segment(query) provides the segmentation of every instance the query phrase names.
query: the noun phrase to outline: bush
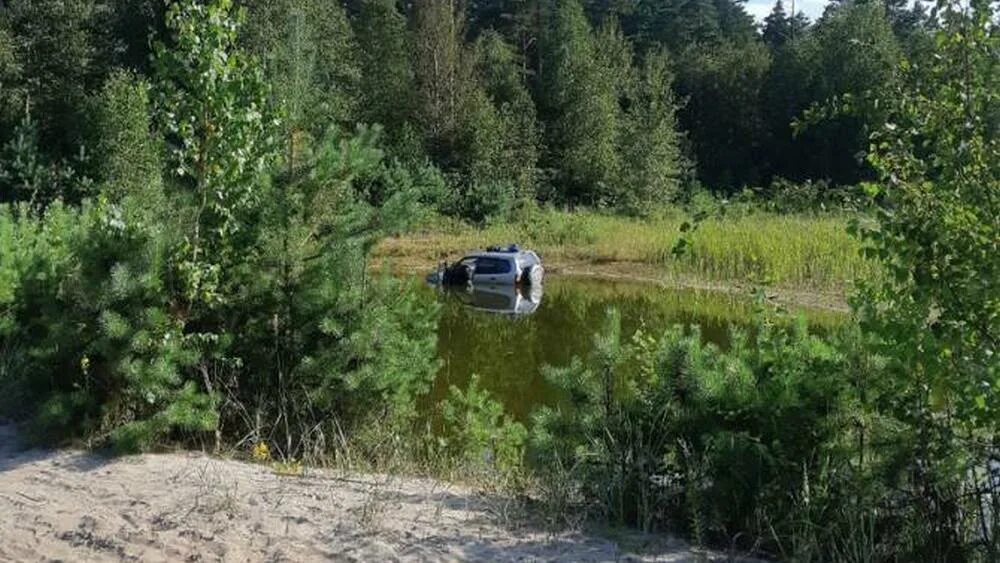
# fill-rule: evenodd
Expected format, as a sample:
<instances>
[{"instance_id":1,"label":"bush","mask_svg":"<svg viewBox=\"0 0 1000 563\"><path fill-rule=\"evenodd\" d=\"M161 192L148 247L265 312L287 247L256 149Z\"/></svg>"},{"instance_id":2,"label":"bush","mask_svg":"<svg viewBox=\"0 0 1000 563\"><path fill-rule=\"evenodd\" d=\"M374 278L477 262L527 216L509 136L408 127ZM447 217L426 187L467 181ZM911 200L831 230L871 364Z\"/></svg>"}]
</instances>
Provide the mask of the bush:
<instances>
[{"instance_id":1,"label":"bush","mask_svg":"<svg viewBox=\"0 0 1000 563\"><path fill-rule=\"evenodd\" d=\"M104 437L125 448L151 445L174 428L203 431L214 427L217 416L212 408L213 398L202 393L180 374L196 357L176 320L169 314L169 294L166 288L165 240L157 229L123 218L128 214L118 206L101 201L72 212L57 204L39 217L7 210L7 218L35 240L21 240L26 251L16 271L10 307L11 328L5 336L14 345L21 378L14 388L32 406L12 413L33 418L35 431L52 439L83 433Z\"/></svg>"},{"instance_id":2,"label":"bush","mask_svg":"<svg viewBox=\"0 0 1000 563\"><path fill-rule=\"evenodd\" d=\"M762 208L781 213L797 213L823 211L855 211L863 209L866 204L864 194L859 186L842 186L832 185L826 180L795 182L778 177L774 179L766 190L752 192L755 199Z\"/></svg>"},{"instance_id":3,"label":"bush","mask_svg":"<svg viewBox=\"0 0 1000 563\"><path fill-rule=\"evenodd\" d=\"M804 506L827 506L829 496L842 494L849 458L843 448L844 422L853 407L849 382L844 376L845 358L834 345L808 334L804 322L785 323L762 314L757 320L754 334L733 333L731 350L724 352L710 344L703 344L697 329L672 328L657 339L639 331L627 339L621 334L619 317L612 311L603 330L595 337L593 354L586 360L577 359L567 368L548 370L547 376L569 394L567 404L538 413L531 446L547 479L569 479L580 503L617 522L649 529L679 529L702 541L777 553L793 535ZM808 515L814 523L836 524L826 512Z\"/></svg>"},{"instance_id":4,"label":"bush","mask_svg":"<svg viewBox=\"0 0 1000 563\"><path fill-rule=\"evenodd\" d=\"M523 220L523 226L525 233L532 242L536 244L563 246L577 245L581 246L595 243L598 239L596 227L589 214L560 212L550 208L545 208L529 215Z\"/></svg>"},{"instance_id":5,"label":"bush","mask_svg":"<svg viewBox=\"0 0 1000 563\"><path fill-rule=\"evenodd\" d=\"M46 319L51 318L59 306L52 301L58 292L61 281L73 265L71 245L78 235L77 213L59 203L50 206L44 217L37 218L27 204L12 206L0 206L0 248L5 249L0 255L0 374L0 411L12 415L26 415L34 398L28 388L29 384L44 385L42 376L32 377L27 349L38 335L47 333Z\"/></svg>"},{"instance_id":6,"label":"bush","mask_svg":"<svg viewBox=\"0 0 1000 563\"><path fill-rule=\"evenodd\" d=\"M451 459L460 460L468 469L499 473L504 476L516 477L524 468L524 452L527 436L527 432L524 426L512 420L504 413L502 405L491 396L489 392L481 387L478 376L473 375L467 388L463 391L454 386L450 387L449 395L441 405L442 417L445 427L442 443L446 455Z\"/></svg>"},{"instance_id":7,"label":"bush","mask_svg":"<svg viewBox=\"0 0 1000 563\"><path fill-rule=\"evenodd\" d=\"M517 189L512 183L505 181L491 181L482 183L478 182L469 184L458 192L454 197L448 209L449 213L456 215L477 224L482 224L492 220L501 220L509 217L517 204Z\"/></svg>"}]
</instances>

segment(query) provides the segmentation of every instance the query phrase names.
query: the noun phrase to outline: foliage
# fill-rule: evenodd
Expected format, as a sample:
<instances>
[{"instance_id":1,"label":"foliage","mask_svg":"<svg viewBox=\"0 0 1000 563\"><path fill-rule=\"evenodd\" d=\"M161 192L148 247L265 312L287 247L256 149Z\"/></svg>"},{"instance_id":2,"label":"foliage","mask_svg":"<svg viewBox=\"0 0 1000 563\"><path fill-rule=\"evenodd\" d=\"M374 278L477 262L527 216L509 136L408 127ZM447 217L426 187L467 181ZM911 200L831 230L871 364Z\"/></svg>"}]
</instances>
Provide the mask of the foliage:
<instances>
[{"instance_id":1,"label":"foliage","mask_svg":"<svg viewBox=\"0 0 1000 563\"><path fill-rule=\"evenodd\" d=\"M452 0L441 1L421 0L414 4L414 68L416 84L415 95L417 106L416 118L423 132L428 152L437 159L454 159L463 125L462 107L473 88L470 63L462 41L464 16L459 6Z\"/></svg>"},{"instance_id":2,"label":"foliage","mask_svg":"<svg viewBox=\"0 0 1000 563\"><path fill-rule=\"evenodd\" d=\"M882 199L874 223L854 225L866 242L866 251L884 261L889 275L880 283L866 283L857 302L863 325L876 339L878 350L891 359L887 384L877 389L878 403L898 417L913 438L911 460L898 470L910 488L923 492L915 502L914 552L932 553L939 558L971 555L972 533L962 521L966 495L971 495L975 504L996 506L996 491L981 491L976 474L986 465L997 431L1000 364L997 360L1000 320L1000 204L996 198L1000 190L1000 84L998 80L1000 39L995 24L995 7L987 2L960 3L942 2L938 8L945 27L936 36L936 57L904 67L904 83L884 101L891 117L873 137L871 162L880 176L865 189ZM992 539L984 544L986 558L997 557L996 524L980 510L976 521L981 533Z\"/></svg>"},{"instance_id":3,"label":"foliage","mask_svg":"<svg viewBox=\"0 0 1000 563\"><path fill-rule=\"evenodd\" d=\"M886 261L891 275L883 286L871 285L865 312L874 332L885 337L889 346L910 348L918 354L906 361L921 363L920 373L909 372L912 376L928 378L927 387L938 396L936 403L956 407L959 418L977 426L994 419L997 369L995 355L1000 336L997 332L1000 321L1000 245L1000 201L1000 142L996 139L1000 123L1000 62L996 55L1000 39L990 23L993 14L987 3L973 3L970 13L948 4L942 16L952 20L955 33L937 35L940 57L926 63L926 68L912 67L908 75L912 82L887 101L893 118L875 137L872 161L880 173L880 181L866 186L870 193L883 195L887 203L879 207L875 225L858 224L868 244L867 250Z\"/></svg>"},{"instance_id":4,"label":"foliage","mask_svg":"<svg viewBox=\"0 0 1000 563\"><path fill-rule=\"evenodd\" d=\"M333 124L349 130L355 125L361 77L356 41L345 10L340 3L293 0L281 1L247 2L247 18L242 30L241 43L262 61L266 70L267 80L276 98L283 101L285 126L318 137Z\"/></svg>"},{"instance_id":5,"label":"foliage","mask_svg":"<svg viewBox=\"0 0 1000 563\"><path fill-rule=\"evenodd\" d=\"M501 221L512 215L516 202L517 194L516 187L509 182L499 181L486 181L466 186L450 206L443 208L476 224L483 224L490 220Z\"/></svg>"},{"instance_id":6,"label":"foliage","mask_svg":"<svg viewBox=\"0 0 1000 563\"><path fill-rule=\"evenodd\" d=\"M129 206L130 210L162 210L163 202L157 198L163 198L162 173L162 142L152 130L150 111L149 86L145 81L126 71L112 73L94 103L91 131L94 161L102 163L95 180L98 190L112 202L119 202L128 197L135 198L142 206Z\"/></svg>"},{"instance_id":7,"label":"foliage","mask_svg":"<svg viewBox=\"0 0 1000 563\"><path fill-rule=\"evenodd\" d=\"M452 196L438 209L480 223L488 217L505 217L518 201L522 202L534 196L538 136L533 105L521 79L514 54L498 34L485 34L469 47L463 42L464 11L452 2L419 2L414 6L415 42L416 118L422 131L424 148L450 177Z\"/></svg>"},{"instance_id":8,"label":"foliage","mask_svg":"<svg viewBox=\"0 0 1000 563\"><path fill-rule=\"evenodd\" d=\"M680 134L675 114L676 104L672 88L672 78L669 59L664 52L648 52L645 57L634 94L629 101L629 109L625 115L622 135L624 167L622 182L617 199L617 206L634 214L642 214L653 208L676 200L679 194L685 166L684 157L681 153Z\"/></svg>"},{"instance_id":9,"label":"foliage","mask_svg":"<svg viewBox=\"0 0 1000 563\"><path fill-rule=\"evenodd\" d=\"M479 88L469 98L470 113L481 118L470 117L466 137L470 150L470 178L478 184L492 181L509 182L515 189L514 199L522 202L533 199L538 179L537 166L540 148L540 133L534 104L521 75L521 64L516 53L499 34L488 32L478 38L474 46L475 64L475 75Z\"/></svg>"},{"instance_id":10,"label":"foliage","mask_svg":"<svg viewBox=\"0 0 1000 563\"><path fill-rule=\"evenodd\" d=\"M73 158L78 152L85 121L86 93L100 81L101 68L96 65L96 41L91 31L98 10L92 1L70 0L63 2L37 2L20 0L4 4L0 9L0 36L6 36L8 69L18 71L5 88L10 88L21 103L15 106L18 113L8 116L16 121L2 124L10 127L26 114L45 117L38 122L38 134L48 159L57 160Z\"/></svg>"},{"instance_id":11,"label":"foliage","mask_svg":"<svg viewBox=\"0 0 1000 563\"><path fill-rule=\"evenodd\" d=\"M25 400L31 398L24 386L32 381L26 368L27 358L21 351L31 340L19 338L19 333L29 336L49 331L43 322L32 322L51 316L57 308L50 300L58 291L61 279L71 267L70 243L77 238L78 231L73 212L58 204L53 205L43 220L31 220L32 209L25 203L14 205L4 205L0 214L0 245L5 250L0 255L0 349L5 357L0 389L3 400L0 404L4 412L19 412L32 403Z\"/></svg>"},{"instance_id":12,"label":"foliage","mask_svg":"<svg viewBox=\"0 0 1000 563\"><path fill-rule=\"evenodd\" d=\"M592 507L617 522L681 528L699 541L714 541L796 560L995 560L998 493L995 482L997 295L997 137L997 42L994 11L989 3L943 4L938 9L944 27L936 36L938 54L921 65L903 65L901 81L890 80L892 96L880 99L888 121L872 138L871 163L880 177L865 189L876 197L874 221L861 220L852 228L862 236L867 254L881 261L887 275L864 282L854 304L860 325L833 337L820 338L759 315L752 335L734 335L732 348L723 352L701 343L698 333L675 328L656 341L639 332L630 340L623 339L615 314L595 339L592 356L548 373L569 394L568 402L540 413L532 440L552 490L564 495L553 502L565 505L567 490L577 506Z\"/></svg>"},{"instance_id":13,"label":"foliage","mask_svg":"<svg viewBox=\"0 0 1000 563\"><path fill-rule=\"evenodd\" d=\"M397 2L393 0L349 0L327 4L317 0L243 1L248 18L238 44L266 64L263 76L285 117L285 127L317 140L332 123L349 132L358 123L383 126L388 155L411 167L427 160L450 175L449 189L457 199L469 198L469 188L495 182L516 187L516 208L535 197L542 201L612 207L634 214L676 191L676 178L686 177L691 161L697 165L697 180L712 190L736 193L748 185L768 185L773 177L854 184L870 172L859 157L867 133L881 122L879 112L832 118L796 136L790 126L804 111L835 96L880 90L900 55L916 60L929 55L934 21L921 6L908 7L904 3L840 2L814 23L777 2L760 35L743 5L735 0L585 1ZM86 135L92 98L119 66L152 79L151 45L170 37L168 3L132 0L96 7L78 0L64 3L9 2L0 8L0 124L0 143L9 142L27 107L40 135L40 162L72 161L94 149L94 139ZM93 160L76 170L83 176L101 175ZM637 150L645 135L656 156L647 158ZM662 66L657 87L644 74ZM649 96L672 100L651 105Z\"/></svg>"},{"instance_id":14,"label":"foliage","mask_svg":"<svg viewBox=\"0 0 1000 563\"><path fill-rule=\"evenodd\" d=\"M23 119L13 130L13 136L0 149L0 202L24 201L37 208L45 207L49 202L61 198L74 200L89 191L90 183L88 179L81 177L72 164L64 160L53 162L44 153L39 145L39 133L36 123L26 114Z\"/></svg>"},{"instance_id":15,"label":"foliage","mask_svg":"<svg viewBox=\"0 0 1000 563\"><path fill-rule=\"evenodd\" d=\"M184 2L173 4L167 12L167 26L174 35L172 48L161 42L155 45L154 69L157 77L156 112L167 139L168 168L181 184L189 190L194 207L183 251L187 255L178 267L191 305L211 305L219 299L222 272L238 257L233 251L231 237L243 228L247 213L256 205L260 178L273 155L273 118L268 116L267 89L260 69L237 48L236 41L240 16L232 17L230 0L221 0L206 4Z\"/></svg>"},{"instance_id":16,"label":"foliage","mask_svg":"<svg viewBox=\"0 0 1000 563\"><path fill-rule=\"evenodd\" d=\"M414 153L422 153L422 144L412 138L412 129L408 124L416 111L414 96L414 69L411 60L411 40L406 18L398 11L395 0L361 0L353 22L359 50L361 75L359 88L361 100L357 122L382 125L387 132L390 145L394 146L400 158L415 157Z\"/></svg>"},{"instance_id":17,"label":"foliage","mask_svg":"<svg viewBox=\"0 0 1000 563\"><path fill-rule=\"evenodd\" d=\"M1000 501L994 481L998 386L1000 89L995 2L941 3L931 16L900 1L834 3L814 25L777 4L759 37L747 12L734 0L399 3L393 0L241 2L249 18L229 0L12 2L0 6L0 413L26 422L40 439L80 438L130 451L175 442L251 447L289 470L331 456L383 460L422 444L416 406L435 373L435 305L417 297L407 282L370 274L369 259L380 239L403 232L435 210L480 224L426 233L430 255L491 240L517 240L565 262L628 262L683 280L758 281L832 289L865 278L854 305L862 329L821 338L763 311L727 351L703 344L695 329L625 334L612 312L589 357L547 372L570 399L540 414L531 433L505 415L479 383L452 392L440 413L455 430L437 451L470 463L519 474L529 445L549 501L644 528L677 528L698 539L801 560L997 560ZM857 211L852 184L874 178L862 186L873 196L853 228L862 242L847 238L843 210ZM671 204L680 200L702 220L680 256L672 252L686 222ZM685 182L693 161L701 185L736 198L728 204ZM566 212L533 203L599 208Z\"/></svg>"},{"instance_id":18,"label":"foliage","mask_svg":"<svg viewBox=\"0 0 1000 563\"><path fill-rule=\"evenodd\" d=\"M836 210L845 211L856 211L867 210L869 202L864 192L858 186L834 186L826 181L815 181L795 182L776 176L768 187L757 190L746 190L734 199L756 202L766 209L779 213L803 213Z\"/></svg>"},{"instance_id":19,"label":"foliage","mask_svg":"<svg viewBox=\"0 0 1000 563\"><path fill-rule=\"evenodd\" d=\"M678 91L688 100L680 114L681 123L690 134L700 179L709 186L731 190L763 181L769 171L760 167L768 162L759 156L768 144L767 125L763 117L764 105L761 98L772 62L770 54L763 45L752 44L747 46L724 44L716 47L704 48L694 47L678 61Z\"/></svg>"},{"instance_id":20,"label":"foliage","mask_svg":"<svg viewBox=\"0 0 1000 563\"><path fill-rule=\"evenodd\" d=\"M15 122L18 111L24 107L24 87L20 84L23 67L18 55L13 33L4 26L0 24L0 123L9 124Z\"/></svg>"},{"instance_id":21,"label":"foliage","mask_svg":"<svg viewBox=\"0 0 1000 563\"><path fill-rule=\"evenodd\" d=\"M377 412L405 417L411 414L412 400L423 390L434 367L433 305L418 301L400 280L369 280L364 258L378 238L405 226L418 193L405 183L374 206L364 199L358 180L380 170L382 156L371 133L361 131L347 139L332 131L321 140L297 169L276 177L261 205L263 233L242 271L246 299L228 312L233 326L245 326L232 351L249 370L236 370L223 385L231 390L230 423L248 427L255 436L275 441L276 450L286 456L320 456L325 438L350 429L352 422ZM280 425L263 424L268 420L282 421Z\"/></svg>"},{"instance_id":22,"label":"foliage","mask_svg":"<svg viewBox=\"0 0 1000 563\"><path fill-rule=\"evenodd\" d=\"M527 432L524 426L511 420L504 412L501 404L491 397L488 391L482 388L478 377L473 375L467 387L463 391L452 385L448 397L441 405L442 417L446 430L442 441L451 456L463 458L467 464L498 470L503 473L513 473L523 469L523 461Z\"/></svg>"},{"instance_id":23,"label":"foliage","mask_svg":"<svg viewBox=\"0 0 1000 563\"><path fill-rule=\"evenodd\" d=\"M653 528L671 527L685 530L700 541L734 541L747 547L776 549L770 539L786 537L802 503L830 501L822 496L839 492L818 487L842 484L822 480L847 468L840 444L842 423L852 407L847 382L842 375L844 358L833 346L807 333L803 323L783 323L762 313L755 321L753 338L739 332L732 334L732 348L726 352L702 343L698 330L675 327L657 338L640 330L630 337L622 336L617 312L611 311L602 330L595 337L593 355L566 368L551 368L547 376L569 394L568 404L539 412L532 444L543 468L564 467L558 478L570 478L582 497L614 522Z\"/></svg>"},{"instance_id":24,"label":"foliage","mask_svg":"<svg viewBox=\"0 0 1000 563\"><path fill-rule=\"evenodd\" d=\"M776 88L791 88L788 92L777 95L799 99L786 104L798 115L789 115L785 122L791 124L798 148L789 152L793 167L802 168L804 164L813 177L823 177L840 184L855 183L870 176L870 171L862 167L869 134L882 123L884 116L880 105L865 102L882 97L890 92L902 54L880 4L844 4L833 9L820 21L813 33L785 55L785 62L793 68L783 71L789 75ZM848 111L824 112L833 100L843 100ZM815 68L825 68L825 73L816 73ZM805 90L796 94L796 87Z\"/></svg>"},{"instance_id":25,"label":"foliage","mask_svg":"<svg viewBox=\"0 0 1000 563\"><path fill-rule=\"evenodd\" d=\"M163 285L166 249L155 228L125 219L129 214L117 206L102 201L76 212L55 204L39 219L23 208L6 210L5 222L22 237L23 255L12 262L9 318L11 331L5 335L18 351L21 378L16 390L28 401L13 406L15 414L32 416L35 430L52 438L83 432L112 441L122 449L149 448L174 428L204 431L214 426L213 399L180 375L197 356L181 335L182 326L169 313L170 305Z\"/></svg>"},{"instance_id":26,"label":"foliage","mask_svg":"<svg viewBox=\"0 0 1000 563\"><path fill-rule=\"evenodd\" d=\"M551 123L547 130L548 165L558 172L554 180L560 191L559 198L570 203L596 205L609 203L610 192L616 185L621 166L620 157L616 149L618 122L617 87L609 73L603 72L596 40L578 1L571 0L558 3L549 16L551 29L547 31L542 49L547 70L543 85L544 112L552 116Z\"/></svg>"},{"instance_id":27,"label":"foliage","mask_svg":"<svg viewBox=\"0 0 1000 563\"><path fill-rule=\"evenodd\" d=\"M342 436L376 413L399 432L410 429L415 401L435 369L433 323L436 310L398 281L370 278L365 260L376 240L407 227L419 198L435 182L433 173L417 170L412 176L385 162L376 130L360 129L349 137L331 129L314 142L291 133L284 139L286 160L277 161L274 132L283 130L268 110L271 101L288 108L284 90L271 99L258 66L237 47L238 18L226 0L211 3L185 2L169 6L167 24L171 34L155 45L155 108L149 108L146 85L128 72L114 73L92 103L95 110L91 125L99 167L99 196L74 208L55 200L44 209L23 204L1 208L0 243L17 251L0 256L0 349L4 354L0 385L6 393L2 413L28 421L40 438L82 437L127 451L148 449L174 439L198 444L215 431L215 447L249 436L287 460L329 455L337 446L325 437ZM363 179L382 176L389 187L373 201ZM159 131L165 135L167 158L161 162ZM151 130L151 112L160 130Z\"/></svg>"}]
</instances>

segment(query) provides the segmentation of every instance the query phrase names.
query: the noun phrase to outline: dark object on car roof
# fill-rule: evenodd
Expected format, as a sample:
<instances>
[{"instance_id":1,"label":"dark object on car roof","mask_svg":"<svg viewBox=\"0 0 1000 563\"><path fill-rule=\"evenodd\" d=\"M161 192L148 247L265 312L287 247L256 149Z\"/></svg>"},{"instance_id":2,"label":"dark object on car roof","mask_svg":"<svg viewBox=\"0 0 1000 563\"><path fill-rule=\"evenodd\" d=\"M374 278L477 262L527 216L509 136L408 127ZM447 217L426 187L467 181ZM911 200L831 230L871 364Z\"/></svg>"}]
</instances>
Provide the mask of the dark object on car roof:
<instances>
[{"instance_id":1,"label":"dark object on car roof","mask_svg":"<svg viewBox=\"0 0 1000 563\"><path fill-rule=\"evenodd\" d=\"M487 252L508 253L517 253L521 251L517 244L512 243L505 246L500 246L498 245L485 247Z\"/></svg>"}]
</instances>

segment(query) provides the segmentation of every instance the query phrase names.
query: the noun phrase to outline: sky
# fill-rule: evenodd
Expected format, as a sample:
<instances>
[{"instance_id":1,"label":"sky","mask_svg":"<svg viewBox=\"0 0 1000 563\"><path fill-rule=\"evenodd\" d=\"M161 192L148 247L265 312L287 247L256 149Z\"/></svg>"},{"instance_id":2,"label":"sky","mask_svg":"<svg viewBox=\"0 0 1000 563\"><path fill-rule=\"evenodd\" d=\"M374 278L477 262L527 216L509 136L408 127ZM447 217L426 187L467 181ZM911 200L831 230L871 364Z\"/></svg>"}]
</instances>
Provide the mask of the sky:
<instances>
[{"instance_id":1,"label":"sky","mask_svg":"<svg viewBox=\"0 0 1000 563\"><path fill-rule=\"evenodd\" d=\"M827 0L795 0L795 10L803 12L811 21L815 21L822 13L828 2ZM775 0L747 0L745 7L746 11L755 17L758 22L762 22L764 18L769 14L775 4ZM784 6L787 13L791 14L791 0L783 0Z\"/></svg>"}]
</instances>

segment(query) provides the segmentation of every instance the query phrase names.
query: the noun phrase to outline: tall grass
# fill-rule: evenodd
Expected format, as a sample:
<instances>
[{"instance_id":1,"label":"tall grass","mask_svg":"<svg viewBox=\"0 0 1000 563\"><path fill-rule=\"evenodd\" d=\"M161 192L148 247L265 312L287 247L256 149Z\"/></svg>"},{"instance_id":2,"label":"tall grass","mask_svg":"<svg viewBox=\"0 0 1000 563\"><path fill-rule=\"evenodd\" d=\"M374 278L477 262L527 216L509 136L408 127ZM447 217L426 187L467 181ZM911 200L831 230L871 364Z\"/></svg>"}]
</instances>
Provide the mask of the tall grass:
<instances>
[{"instance_id":1,"label":"tall grass","mask_svg":"<svg viewBox=\"0 0 1000 563\"><path fill-rule=\"evenodd\" d=\"M877 274L876 264L860 256L859 243L846 232L847 214L781 214L754 212L705 220L688 238L691 247L681 256L675 256L672 251L681 235L681 226L688 218L678 210L665 210L645 220L590 212L568 212L553 210L536 210L515 221L475 228L450 220L435 221L407 239L390 241L378 249L381 257L404 257L434 260L486 244L511 241L535 248L548 261L558 263L631 263L655 266L667 275L717 281L766 281L788 286L822 289L840 289L856 279L867 279Z\"/></svg>"}]
</instances>

